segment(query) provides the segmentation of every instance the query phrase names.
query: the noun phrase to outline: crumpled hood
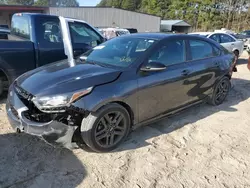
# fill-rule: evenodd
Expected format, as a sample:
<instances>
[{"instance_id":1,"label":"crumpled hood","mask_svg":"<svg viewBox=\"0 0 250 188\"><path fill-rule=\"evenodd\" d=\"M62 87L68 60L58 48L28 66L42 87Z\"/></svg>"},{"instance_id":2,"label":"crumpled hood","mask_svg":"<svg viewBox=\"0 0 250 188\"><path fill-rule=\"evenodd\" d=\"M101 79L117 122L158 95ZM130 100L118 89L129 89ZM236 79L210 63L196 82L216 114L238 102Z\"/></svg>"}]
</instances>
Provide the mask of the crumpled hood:
<instances>
[{"instance_id":1,"label":"crumpled hood","mask_svg":"<svg viewBox=\"0 0 250 188\"><path fill-rule=\"evenodd\" d=\"M71 67L67 60L41 67L37 69L28 72L20 76L17 80L17 84L30 93L36 96L40 96L60 94L65 93L77 91L86 88L111 82L117 79L121 72L121 71L115 69L104 67L98 66L100 65L87 64L79 62L75 62L75 66Z\"/></svg>"}]
</instances>

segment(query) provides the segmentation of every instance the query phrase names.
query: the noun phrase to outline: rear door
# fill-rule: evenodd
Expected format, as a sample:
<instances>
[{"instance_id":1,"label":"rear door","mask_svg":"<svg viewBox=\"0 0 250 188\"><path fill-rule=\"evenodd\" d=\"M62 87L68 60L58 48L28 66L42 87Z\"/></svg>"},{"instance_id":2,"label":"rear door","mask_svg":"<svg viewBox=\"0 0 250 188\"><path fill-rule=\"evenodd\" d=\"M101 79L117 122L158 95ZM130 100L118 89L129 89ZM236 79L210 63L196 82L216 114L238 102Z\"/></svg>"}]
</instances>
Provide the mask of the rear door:
<instances>
[{"instance_id":1,"label":"rear door","mask_svg":"<svg viewBox=\"0 0 250 188\"><path fill-rule=\"evenodd\" d=\"M64 50L64 47L61 29L60 22L58 17L48 16L40 17L40 16L36 18L36 23L35 21L36 27L36 32L38 48L38 53L37 51L38 58L38 62L37 66L42 66L46 64L65 59L67 59L67 55L66 57Z\"/></svg>"},{"instance_id":2,"label":"rear door","mask_svg":"<svg viewBox=\"0 0 250 188\"><path fill-rule=\"evenodd\" d=\"M226 34L220 34L221 45L225 47L227 50L228 48L228 51L232 52L234 49L236 44L234 43L237 41L230 36Z\"/></svg>"},{"instance_id":3,"label":"rear door","mask_svg":"<svg viewBox=\"0 0 250 188\"><path fill-rule=\"evenodd\" d=\"M69 21L68 23L71 39L73 49L73 53L74 57L76 57L98 45L104 42L105 41L101 34L96 31L90 26L87 23L75 21Z\"/></svg>"},{"instance_id":4,"label":"rear door","mask_svg":"<svg viewBox=\"0 0 250 188\"><path fill-rule=\"evenodd\" d=\"M189 75L187 77L184 83L188 89L187 94L189 98L189 102L192 102L202 100L208 96L212 91L212 89L216 80L220 74L220 68L222 60L220 56L220 50L213 44L206 41L197 39L193 39L188 41L188 57L189 61L187 63Z\"/></svg>"}]
</instances>

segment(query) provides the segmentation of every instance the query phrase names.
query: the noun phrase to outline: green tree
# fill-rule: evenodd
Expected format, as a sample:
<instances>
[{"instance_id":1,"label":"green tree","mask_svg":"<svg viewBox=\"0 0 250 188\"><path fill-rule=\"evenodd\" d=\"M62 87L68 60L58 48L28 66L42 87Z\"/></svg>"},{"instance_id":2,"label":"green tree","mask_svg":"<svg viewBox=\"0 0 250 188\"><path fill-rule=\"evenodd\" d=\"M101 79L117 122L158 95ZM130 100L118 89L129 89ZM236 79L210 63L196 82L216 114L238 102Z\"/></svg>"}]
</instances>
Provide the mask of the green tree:
<instances>
[{"instance_id":1,"label":"green tree","mask_svg":"<svg viewBox=\"0 0 250 188\"><path fill-rule=\"evenodd\" d=\"M194 30L200 30L205 31L219 29L225 27L229 29L239 30L248 28L250 23L250 0L133 0L102 0L98 6L113 6L117 8L122 8L134 11L137 11L156 15L161 16L162 19L178 19L184 20L191 24Z\"/></svg>"},{"instance_id":2,"label":"green tree","mask_svg":"<svg viewBox=\"0 0 250 188\"><path fill-rule=\"evenodd\" d=\"M49 0L49 6L64 7L75 7L79 6L79 4L77 0Z\"/></svg>"},{"instance_id":3,"label":"green tree","mask_svg":"<svg viewBox=\"0 0 250 188\"><path fill-rule=\"evenodd\" d=\"M0 5L6 4L5 0L0 0Z\"/></svg>"},{"instance_id":4,"label":"green tree","mask_svg":"<svg viewBox=\"0 0 250 188\"><path fill-rule=\"evenodd\" d=\"M34 0L6 0L8 1L5 0L6 4L11 5L28 5L29 6L34 4Z\"/></svg>"},{"instance_id":5,"label":"green tree","mask_svg":"<svg viewBox=\"0 0 250 188\"><path fill-rule=\"evenodd\" d=\"M48 0L37 0L36 2L35 0L34 6L48 6L49 4L48 5Z\"/></svg>"},{"instance_id":6,"label":"green tree","mask_svg":"<svg viewBox=\"0 0 250 188\"><path fill-rule=\"evenodd\" d=\"M108 0L103 0L96 6L107 6L108 2Z\"/></svg>"},{"instance_id":7,"label":"green tree","mask_svg":"<svg viewBox=\"0 0 250 188\"><path fill-rule=\"evenodd\" d=\"M135 0L124 0L122 3L122 8L129 10L133 10L132 11L136 10L136 4Z\"/></svg>"}]
</instances>

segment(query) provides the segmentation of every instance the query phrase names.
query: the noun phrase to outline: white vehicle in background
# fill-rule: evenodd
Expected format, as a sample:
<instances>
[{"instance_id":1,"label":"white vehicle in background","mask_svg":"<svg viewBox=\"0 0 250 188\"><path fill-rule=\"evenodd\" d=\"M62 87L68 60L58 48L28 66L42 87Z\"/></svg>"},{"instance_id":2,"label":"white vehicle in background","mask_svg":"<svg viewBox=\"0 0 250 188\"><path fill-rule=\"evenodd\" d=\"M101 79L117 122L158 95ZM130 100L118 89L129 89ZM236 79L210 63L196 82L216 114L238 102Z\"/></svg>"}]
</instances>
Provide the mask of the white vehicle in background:
<instances>
[{"instance_id":1,"label":"white vehicle in background","mask_svg":"<svg viewBox=\"0 0 250 188\"><path fill-rule=\"evenodd\" d=\"M127 29L117 28L98 28L99 32L107 39L108 39L108 40L118 36L130 34L130 33Z\"/></svg>"},{"instance_id":2,"label":"white vehicle in background","mask_svg":"<svg viewBox=\"0 0 250 188\"><path fill-rule=\"evenodd\" d=\"M244 46L244 42L241 40L236 39L233 35L225 33L213 32L199 32L195 33L188 33L190 34L203 36L211 39L219 43L225 48L229 51L234 53L237 57L241 56L242 52L243 54Z\"/></svg>"},{"instance_id":3,"label":"white vehicle in background","mask_svg":"<svg viewBox=\"0 0 250 188\"><path fill-rule=\"evenodd\" d=\"M234 31L226 29L227 28L223 28L219 30L216 30L213 32L218 33L224 33L232 35L237 33L234 32Z\"/></svg>"}]
</instances>

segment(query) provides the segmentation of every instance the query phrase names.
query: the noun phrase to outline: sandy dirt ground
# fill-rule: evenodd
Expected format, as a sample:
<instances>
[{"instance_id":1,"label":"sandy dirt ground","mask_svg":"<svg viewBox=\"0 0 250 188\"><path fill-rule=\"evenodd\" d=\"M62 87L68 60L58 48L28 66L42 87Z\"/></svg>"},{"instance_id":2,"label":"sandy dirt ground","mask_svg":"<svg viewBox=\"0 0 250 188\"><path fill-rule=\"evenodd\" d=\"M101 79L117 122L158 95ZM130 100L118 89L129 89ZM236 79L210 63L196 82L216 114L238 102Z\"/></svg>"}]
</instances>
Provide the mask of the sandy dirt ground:
<instances>
[{"instance_id":1,"label":"sandy dirt ground","mask_svg":"<svg viewBox=\"0 0 250 188\"><path fill-rule=\"evenodd\" d=\"M0 188L62 188L87 187L100 188L105 187L118 188L163 188L167 187L178 188L214 187L219 188L243 188L250 187L250 73L246 67L246 61L243 56L238 67L238 72L233 75L232 82L234 86L224 104L217 107L213 107L205 104L188 110L176 116L145 127L140 128L133 132L124 144L112 153L98 154L79 149L71 151L60 148L55 148L46 144L35 137L14 133L7 121L4 108L4 100L1 101L0 114Z\"/></svg>"}]
</instances>

